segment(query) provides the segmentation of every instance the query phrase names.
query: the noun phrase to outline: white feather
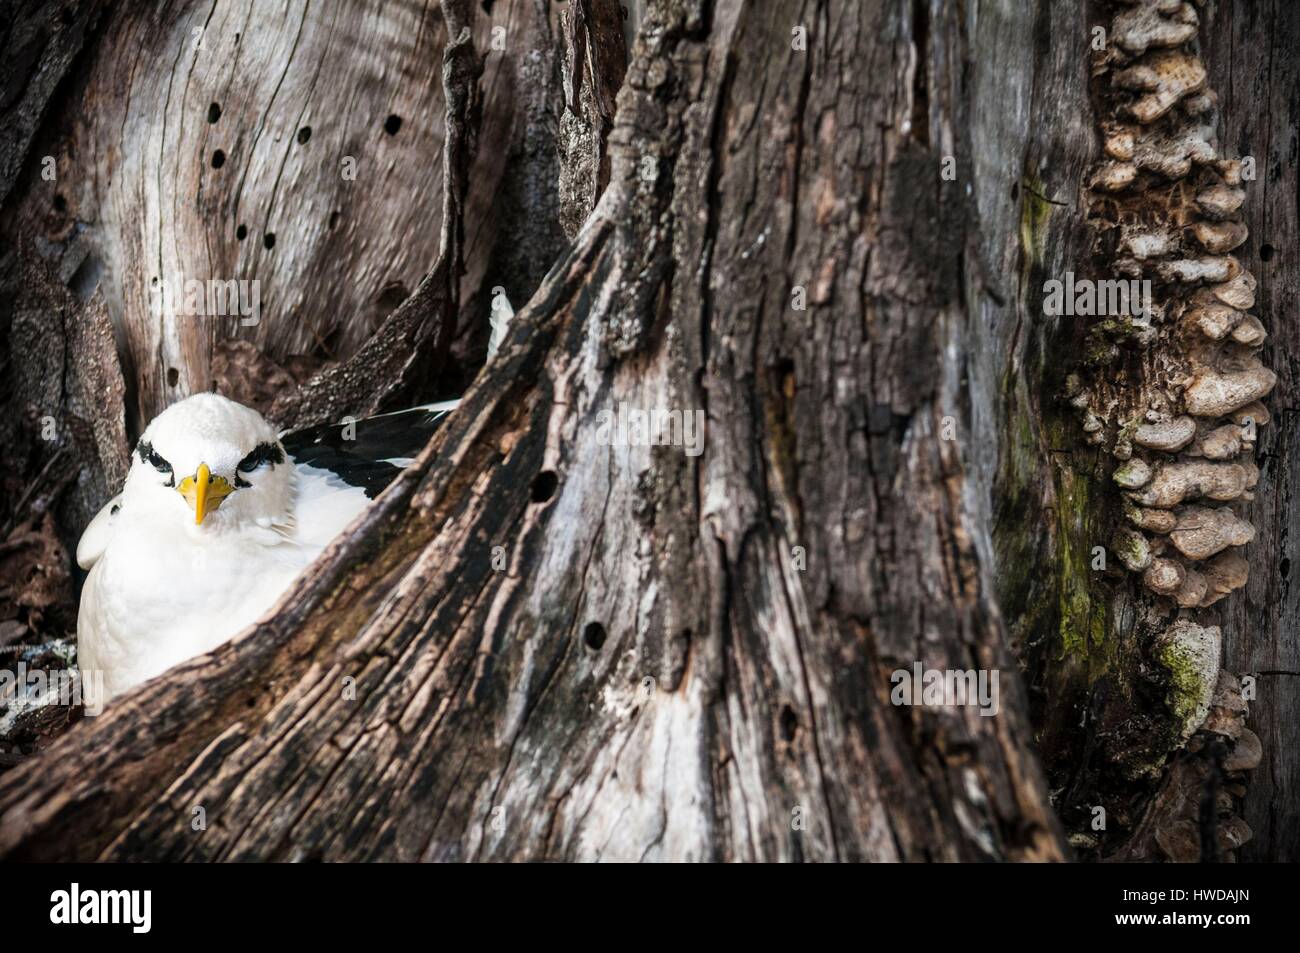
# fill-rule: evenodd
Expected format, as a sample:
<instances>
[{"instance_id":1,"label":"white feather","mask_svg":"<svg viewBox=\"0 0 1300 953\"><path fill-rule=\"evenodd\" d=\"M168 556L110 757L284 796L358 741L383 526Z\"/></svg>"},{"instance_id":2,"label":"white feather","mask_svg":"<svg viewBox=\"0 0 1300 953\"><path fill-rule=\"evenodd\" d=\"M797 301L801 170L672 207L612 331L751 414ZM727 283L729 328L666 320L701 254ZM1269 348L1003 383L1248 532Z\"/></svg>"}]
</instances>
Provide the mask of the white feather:
<instances>
[{"instance_id":1,"label":"white feather","mask_svg":"<svg viewBox=\"0 0 1300 953\"><path fill-rule=\"evenodd\" d=\"M103 507L89 523L77 545L76 558L78 565L84 570L90 570L103 553L112 534L117 512L120 507L122 495L118 494Z\"/></svg>"},{"instance_id":2,"label":"white feather","mask_svg":"<svg viewBox=\"0 0 1300 953\"><path fill-rule=\"evenodd\" d=\"M515 312L503 290L494 295L490 313L490 325L491 329L486 357L489 361L496 355L507 331L509 323Z\"/></svg>"}]
</instances>

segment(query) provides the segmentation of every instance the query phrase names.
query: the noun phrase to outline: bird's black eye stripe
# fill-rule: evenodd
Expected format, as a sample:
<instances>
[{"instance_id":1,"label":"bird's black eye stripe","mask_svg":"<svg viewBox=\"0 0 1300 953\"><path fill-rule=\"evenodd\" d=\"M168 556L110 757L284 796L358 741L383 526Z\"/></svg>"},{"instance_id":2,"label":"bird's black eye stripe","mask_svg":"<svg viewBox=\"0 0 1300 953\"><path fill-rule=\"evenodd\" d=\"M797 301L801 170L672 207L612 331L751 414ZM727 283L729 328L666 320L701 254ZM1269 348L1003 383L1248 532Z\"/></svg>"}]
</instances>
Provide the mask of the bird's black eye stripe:
<instances>
[{"instance_id":1,"label":"bird's black eye stripe","mask_svg":"<svg viewBox=\"0 0 1300 953\"><path fill-rule=\"evenodd\" d=\"M137 447L137 452L143 462L150 464L160 473L169 474L168 486L174 485L174 477L172 465L155 451L151 444L145 441L140 441Z\"/></svg>"},{"instance_id":2,"label":"bird's black eye stripe","mask_svg":"<svg viewBox=\"0 0 1300 953\"><path fill-rule=\"evenodd\" d=\"M238 472L249 473L253 472L265 464L277 465L284 462L284 453L277 443L266 442L259 445L241 460L237 467Z\"/></svg>"}]
</instances>

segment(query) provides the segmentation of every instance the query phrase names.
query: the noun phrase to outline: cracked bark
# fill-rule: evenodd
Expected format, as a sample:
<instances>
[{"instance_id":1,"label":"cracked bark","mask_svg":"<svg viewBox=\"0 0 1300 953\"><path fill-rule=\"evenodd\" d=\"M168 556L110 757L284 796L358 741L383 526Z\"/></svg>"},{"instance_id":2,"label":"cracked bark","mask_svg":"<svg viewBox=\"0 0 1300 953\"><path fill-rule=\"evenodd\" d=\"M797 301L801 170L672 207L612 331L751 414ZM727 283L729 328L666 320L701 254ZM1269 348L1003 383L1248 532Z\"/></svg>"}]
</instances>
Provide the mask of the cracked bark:
<instances>
[{"instance_id":1,"label":"cracked bark","mask_svg":"<svg viewBox=\"0 0 1300 953\"><path fill-rule=\"evenodd\" d=\"M439 252L431 268L412 295L400 304L359 351L342 363L320 371L296 389L274 400L267 416L286 429L294 430L338 420L350 414L354 419L397 406L413 404L442 373L455 335L460 309L460 283L465 270L465 208L469 171L476 150L481 108L478 82L483 69L471 38L476 8L465 0L444 0L440 8L448 38L443 49L442 87L446 105L444 118L443 197Z\"/></svg>"},{"instance_id":2,"label":"cracked bark","mask_svg":"<svg viewBox=\"0 0 1300 953\"><path fill-rule=\"evenodd\" d=\"M1296 153L1300 71L1291 52L1300 44L1300 7L1277 0L1260 4L1220 3L1203 40L1210 84L1219 93L1225 147L1233 155L1254 155L1260 171L1242 211L1252 239L1237 255L1258 280L1259 314L1272 317L1262 359L1278 372L1274 426L1263 431L1256 455L1262 472L1255 500L1245 511L1258 532L1251 548L1252 572L1243 594L1227 601L1223 624L1230 633L1225 664L1231 671L1255 674L1259 684L1250 724L1262 742L1263 760L1246 793L1244 817L1256 836L1241 852L1242 861L1294 861L1300 858L1300 803L1294 794L1300 784L1300 696L1285 676L1300 670L1300 644L1293 635L1300 627L1300 592L1290 582L1290 571L1300 558L1300 527L1294 502L1300 495L1300 443L1293 422L1297 368L1292 355L1300 352L1300 327L1291 310L1300 292L1300 258L1295 253L1300 238Z\"/></svg>"},{"instance_id":3,"label":"cracked bark","mask_svg":"<svg viewBox=\"0 0 1300 953\"><path fill-rule=\"evenodd\" d=\"M962 443L941 439L944 416L973 427L962 393L962 355L978 335L975 306L990 278L972 254L989 241L961 183L938 178L943 155L967 155L973 93L962 67L972 56L962 15L943 4L916 18L835 0L799 9L809 48L791 50L791 27L736 3L663 2L648 7L609 138L609 185L590 219L518 315L503 349L429 448L264 622L236 641L149 684L0 781L0 853L9 858L366 859L1060 859L1066 852L1031 750L1027 711L988 581L987 552ZM930 668L1002 670L1002 715L890 705L890 673L918 659ZM708 435L698 458L673 447L612 446L598 438L599 414L623 404L704 410ZM192 809L202 806L208 829L191 828Z\"/></svg>"}]
</instances>

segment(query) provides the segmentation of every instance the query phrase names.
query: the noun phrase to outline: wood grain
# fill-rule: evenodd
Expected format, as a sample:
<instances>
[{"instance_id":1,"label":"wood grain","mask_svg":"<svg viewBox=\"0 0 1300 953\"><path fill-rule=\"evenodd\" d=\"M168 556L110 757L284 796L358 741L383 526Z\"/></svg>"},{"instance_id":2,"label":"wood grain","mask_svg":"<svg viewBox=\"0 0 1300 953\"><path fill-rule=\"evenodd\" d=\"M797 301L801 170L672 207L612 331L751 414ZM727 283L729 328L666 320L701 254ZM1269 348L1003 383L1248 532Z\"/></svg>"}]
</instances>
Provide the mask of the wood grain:
<instances>
[{"instance_id":1,"label":"wood grain","mask_svg":"<svg viewBox=\"0 0 1300 953\"><path fill-rule=\"evenodd\" d=\"M1284 0L1249 3L1236 0L1219 4L1207 36L1206 61L1222 107L1224 152L1235 157L1255 156L1258 172L1243 209L1251 238L1236 254L1258 279L1258 312L1270 335L1262 358L1280 377L1270 405L1273 423L1262 429L1257 459L1262 473L1255 500L1246 513L1257 531L1249 552L1253 570L1244 592L1230 597L1225 612L1226 665L1236 672L1255 674L1258 689L1249 724L1263 742L1264 761L1254 773L1247 795L1245 818L1256 836L1243 852L1244 860L1294 862L1300 859L1300 804L1295 795L1300 783L1300 594L1289 577L1300 556L1300 516L1294 503L1300 496L1300 439L1295 426L1295 397L1300 379L1300 326L1295 311L1300 295L1300 181L1296 159L1300 158L1300 68L1293 53L1300 42L1300 9Z\"/></svg>"}]
</instances>

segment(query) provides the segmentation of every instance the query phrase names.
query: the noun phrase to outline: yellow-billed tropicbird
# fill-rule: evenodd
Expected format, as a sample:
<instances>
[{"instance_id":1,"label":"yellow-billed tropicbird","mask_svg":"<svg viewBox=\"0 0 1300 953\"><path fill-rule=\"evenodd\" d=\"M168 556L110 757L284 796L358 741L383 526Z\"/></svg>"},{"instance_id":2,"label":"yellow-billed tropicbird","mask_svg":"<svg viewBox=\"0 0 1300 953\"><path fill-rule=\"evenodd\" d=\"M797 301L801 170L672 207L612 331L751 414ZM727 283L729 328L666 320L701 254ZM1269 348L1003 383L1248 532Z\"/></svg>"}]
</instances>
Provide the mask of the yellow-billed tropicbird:
<instances>
[{"instance_id":1,"label":"yellow-billed tropicbird","mask_svg":"<svg viewBox=\"0 0 1300 953\"><path fill-rule=\"evenodd\" d=\"M339 425L325 425L282 436L256 411L216 394L197 394L172 405L149 424L136 447L123 490L90 522L77 547L77 562L90 572L83 589L78 620L78 664L83 673L101 672L107 699L189 658L210 651L265 614L295 578L414 457L458 401L447 401Z\"/></svg>"},{"instance_id":2,"label":"yellow-billed tropicbird","mask_svg":"<svg viewBox=\"0 0 1300 953\"><path fill-rule=\"evenodd\" d=\"M89 524L77 546L77 562L89 572L82 593L78 621L78 665L82 672L98 672L104 691L103 702L189 658L213 650L263 615L306 567L423 448L443 419L460 401L452 400L349 422L280 435L258 412L215 394L197 394L170 406L149 424L136 447L122 493L107 504ZM493 294L487 358L495 356L514 312L504 292Z\"/></svg>"}]
</instances>

